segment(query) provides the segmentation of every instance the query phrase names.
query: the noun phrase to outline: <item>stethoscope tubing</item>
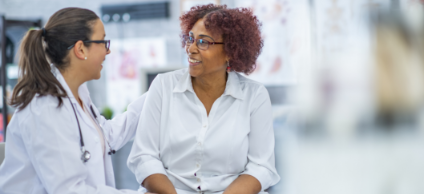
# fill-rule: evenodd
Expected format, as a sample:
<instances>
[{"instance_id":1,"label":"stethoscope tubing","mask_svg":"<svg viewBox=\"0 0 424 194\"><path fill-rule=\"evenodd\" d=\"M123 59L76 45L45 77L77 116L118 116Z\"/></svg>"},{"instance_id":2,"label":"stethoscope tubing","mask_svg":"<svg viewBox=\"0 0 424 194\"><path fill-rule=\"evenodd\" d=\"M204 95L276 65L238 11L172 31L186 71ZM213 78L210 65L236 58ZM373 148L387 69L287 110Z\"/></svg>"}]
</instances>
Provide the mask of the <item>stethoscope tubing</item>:
<instances>
[{"instance_id":1,"label":"stethoscope tubing","mask_svg":"<svg viewBox=\"0 0 424 194\"><path fill-rule=\"evenodd\" d=\"M74 107L69 97L68 98L68 99L72 107L75 117L77 121L80 137L80 142L81 150L82 154L81 159L84 163L88 161L91 157L91 155L89 151L85 149L85 147L82 133L78 117ZM111 148L109 141L104 137L110 149L111 150L107 153L110 155L115 154L116 152L115 150ZM101 128L101 127L97 120L97 116L94 111L91 105L90 108L90 109L95 118L93 119L95 120L97 125ZM102 130L103 132L103 129Z\"/></svg>"},{"instance_id":2,"label":"stethoscope tubing","mask_svg":"<svg viewBox=\"0 0 424 194\"><path fill-rule=\"evenodd\" d=\"M81 130L81 129L78 117L77 116L75 109L69 97L68 98L68 99L72 107L75 117L77 121L80 137L80 142L81 150L82 154L81 159L84 163L88 161L91 157L89 152L86 149L85 151L85 147L83 137Z\"/></svg>"}]
</instances>

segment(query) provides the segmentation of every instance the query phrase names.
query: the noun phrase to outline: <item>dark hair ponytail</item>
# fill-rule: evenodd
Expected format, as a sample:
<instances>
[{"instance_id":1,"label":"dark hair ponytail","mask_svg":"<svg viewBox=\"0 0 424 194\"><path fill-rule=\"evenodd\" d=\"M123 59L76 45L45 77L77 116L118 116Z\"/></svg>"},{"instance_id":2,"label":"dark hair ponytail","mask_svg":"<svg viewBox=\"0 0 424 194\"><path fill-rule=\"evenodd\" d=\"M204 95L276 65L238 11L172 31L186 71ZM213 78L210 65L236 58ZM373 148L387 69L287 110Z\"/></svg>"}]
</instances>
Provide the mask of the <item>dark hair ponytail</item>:
<instances>
[{"instance_id":1,"label":"dark hair ponytail","mask_svg":"<svg viewBox=\"0 0 424 194\"><path fill-rule=\"evenodd\" d=\"M69 52L68 47L80 40L84 41L89 39L92 34L92 26L98 17L95 13L89 10L80 8L66 8L58 11L51 16L44 29L38 30L30 30L25 36L20 47L19 70L19 80L13 91L12 97L9 104L21 110L26 107L37 93L41 96L50 95L58 98L59 102L58 106L63 105L62 97L67 97L67 93L51 71L50 62L54 64L59 70L65 70L69 64L68 56Z\"/></svg>"}]
</instances>

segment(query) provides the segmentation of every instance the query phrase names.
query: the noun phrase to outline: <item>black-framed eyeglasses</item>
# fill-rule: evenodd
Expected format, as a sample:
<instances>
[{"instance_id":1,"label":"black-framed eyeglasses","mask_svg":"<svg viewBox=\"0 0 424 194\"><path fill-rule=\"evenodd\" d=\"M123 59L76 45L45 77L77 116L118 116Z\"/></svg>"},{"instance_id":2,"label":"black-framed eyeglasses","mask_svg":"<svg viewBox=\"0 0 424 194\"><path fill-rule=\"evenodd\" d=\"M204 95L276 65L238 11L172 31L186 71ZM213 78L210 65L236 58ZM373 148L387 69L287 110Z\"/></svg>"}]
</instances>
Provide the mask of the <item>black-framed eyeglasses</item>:
<instances>
[{"instance_id":1,"label":"black-framed eyeglasses","mask_svg":"<svg viewBox=\"0 0 424 194\"><path fill-rule=\"evenodd\" d=\"M211 42L204 39L196 39L193 37L187 35L183 35L182 38L182 40L185 46L190 46L192 43L196 42L197 47L202 50L207 50L209 47L209 45L220 44L225 44L222 42Z\"/></svg>"},{"instance_id":2,"label":"black-framed eyeglasses","mask_svg":"<svg viewBox=\"0 0 424 194\"><path fill-rule=\"evenodd\" d=\"M104 43L105 45L106 51L109 51L110 45L110 40L88 40L86 41L82 41L85 43L99 43L97 44ZM73 45L72 45L67 48L68 50L73 48L75 45L74 43Z\"/></svg>"}]
</instances>

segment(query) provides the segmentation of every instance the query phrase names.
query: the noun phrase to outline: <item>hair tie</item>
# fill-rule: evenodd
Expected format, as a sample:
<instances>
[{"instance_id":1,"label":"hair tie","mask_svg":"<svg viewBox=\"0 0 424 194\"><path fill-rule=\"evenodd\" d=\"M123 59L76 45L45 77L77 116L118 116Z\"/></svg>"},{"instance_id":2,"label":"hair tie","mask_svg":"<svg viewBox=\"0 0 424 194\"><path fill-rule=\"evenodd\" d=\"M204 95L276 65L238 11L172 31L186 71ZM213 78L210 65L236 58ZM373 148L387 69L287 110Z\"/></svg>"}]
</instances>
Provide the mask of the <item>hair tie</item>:
<instances>
[{"instance_id":1,"label":"hair tie","mask_svg":"<svg viewBox=\"0 0 424 194\"><path fill-rule=\"evenodd\" d=\"M42 36L45 37L46 33L46 31L44 27L40 30L42 30Z\"/></svg>"}]
</instances>

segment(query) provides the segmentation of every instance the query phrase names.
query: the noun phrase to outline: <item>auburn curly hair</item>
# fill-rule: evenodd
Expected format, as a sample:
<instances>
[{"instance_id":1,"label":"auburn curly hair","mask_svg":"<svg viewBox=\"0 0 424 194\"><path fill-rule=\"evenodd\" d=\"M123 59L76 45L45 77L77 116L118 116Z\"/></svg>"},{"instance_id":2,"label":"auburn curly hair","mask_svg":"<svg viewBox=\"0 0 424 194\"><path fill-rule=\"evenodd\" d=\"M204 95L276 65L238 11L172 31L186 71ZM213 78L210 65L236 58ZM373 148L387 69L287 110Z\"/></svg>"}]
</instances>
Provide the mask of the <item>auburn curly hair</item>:
<instances>
[{"instance_id":1,"label":"auburn curly hair","mask_svg":"<svg viewBox=\"0 0 424 194\"><path fill-rule=\"evenodd\" d=\"M222 35L224 44L224 51L230 59L229 64L233 71L249 74L255 70L256 66L256 60L261 52L263 45L263 40L261 36L260 29L261 24L255 15L253 15L252 11L246 8L242 8L228 9L226 5L221 5L207 4L209 5L194 6L187 12L180 17L182 33L182 35L187 35L199 19L204 19L205 28L211 33L215 35ZM186 45L183 41L183 47Z\"/></svg>"}]
</instances>

